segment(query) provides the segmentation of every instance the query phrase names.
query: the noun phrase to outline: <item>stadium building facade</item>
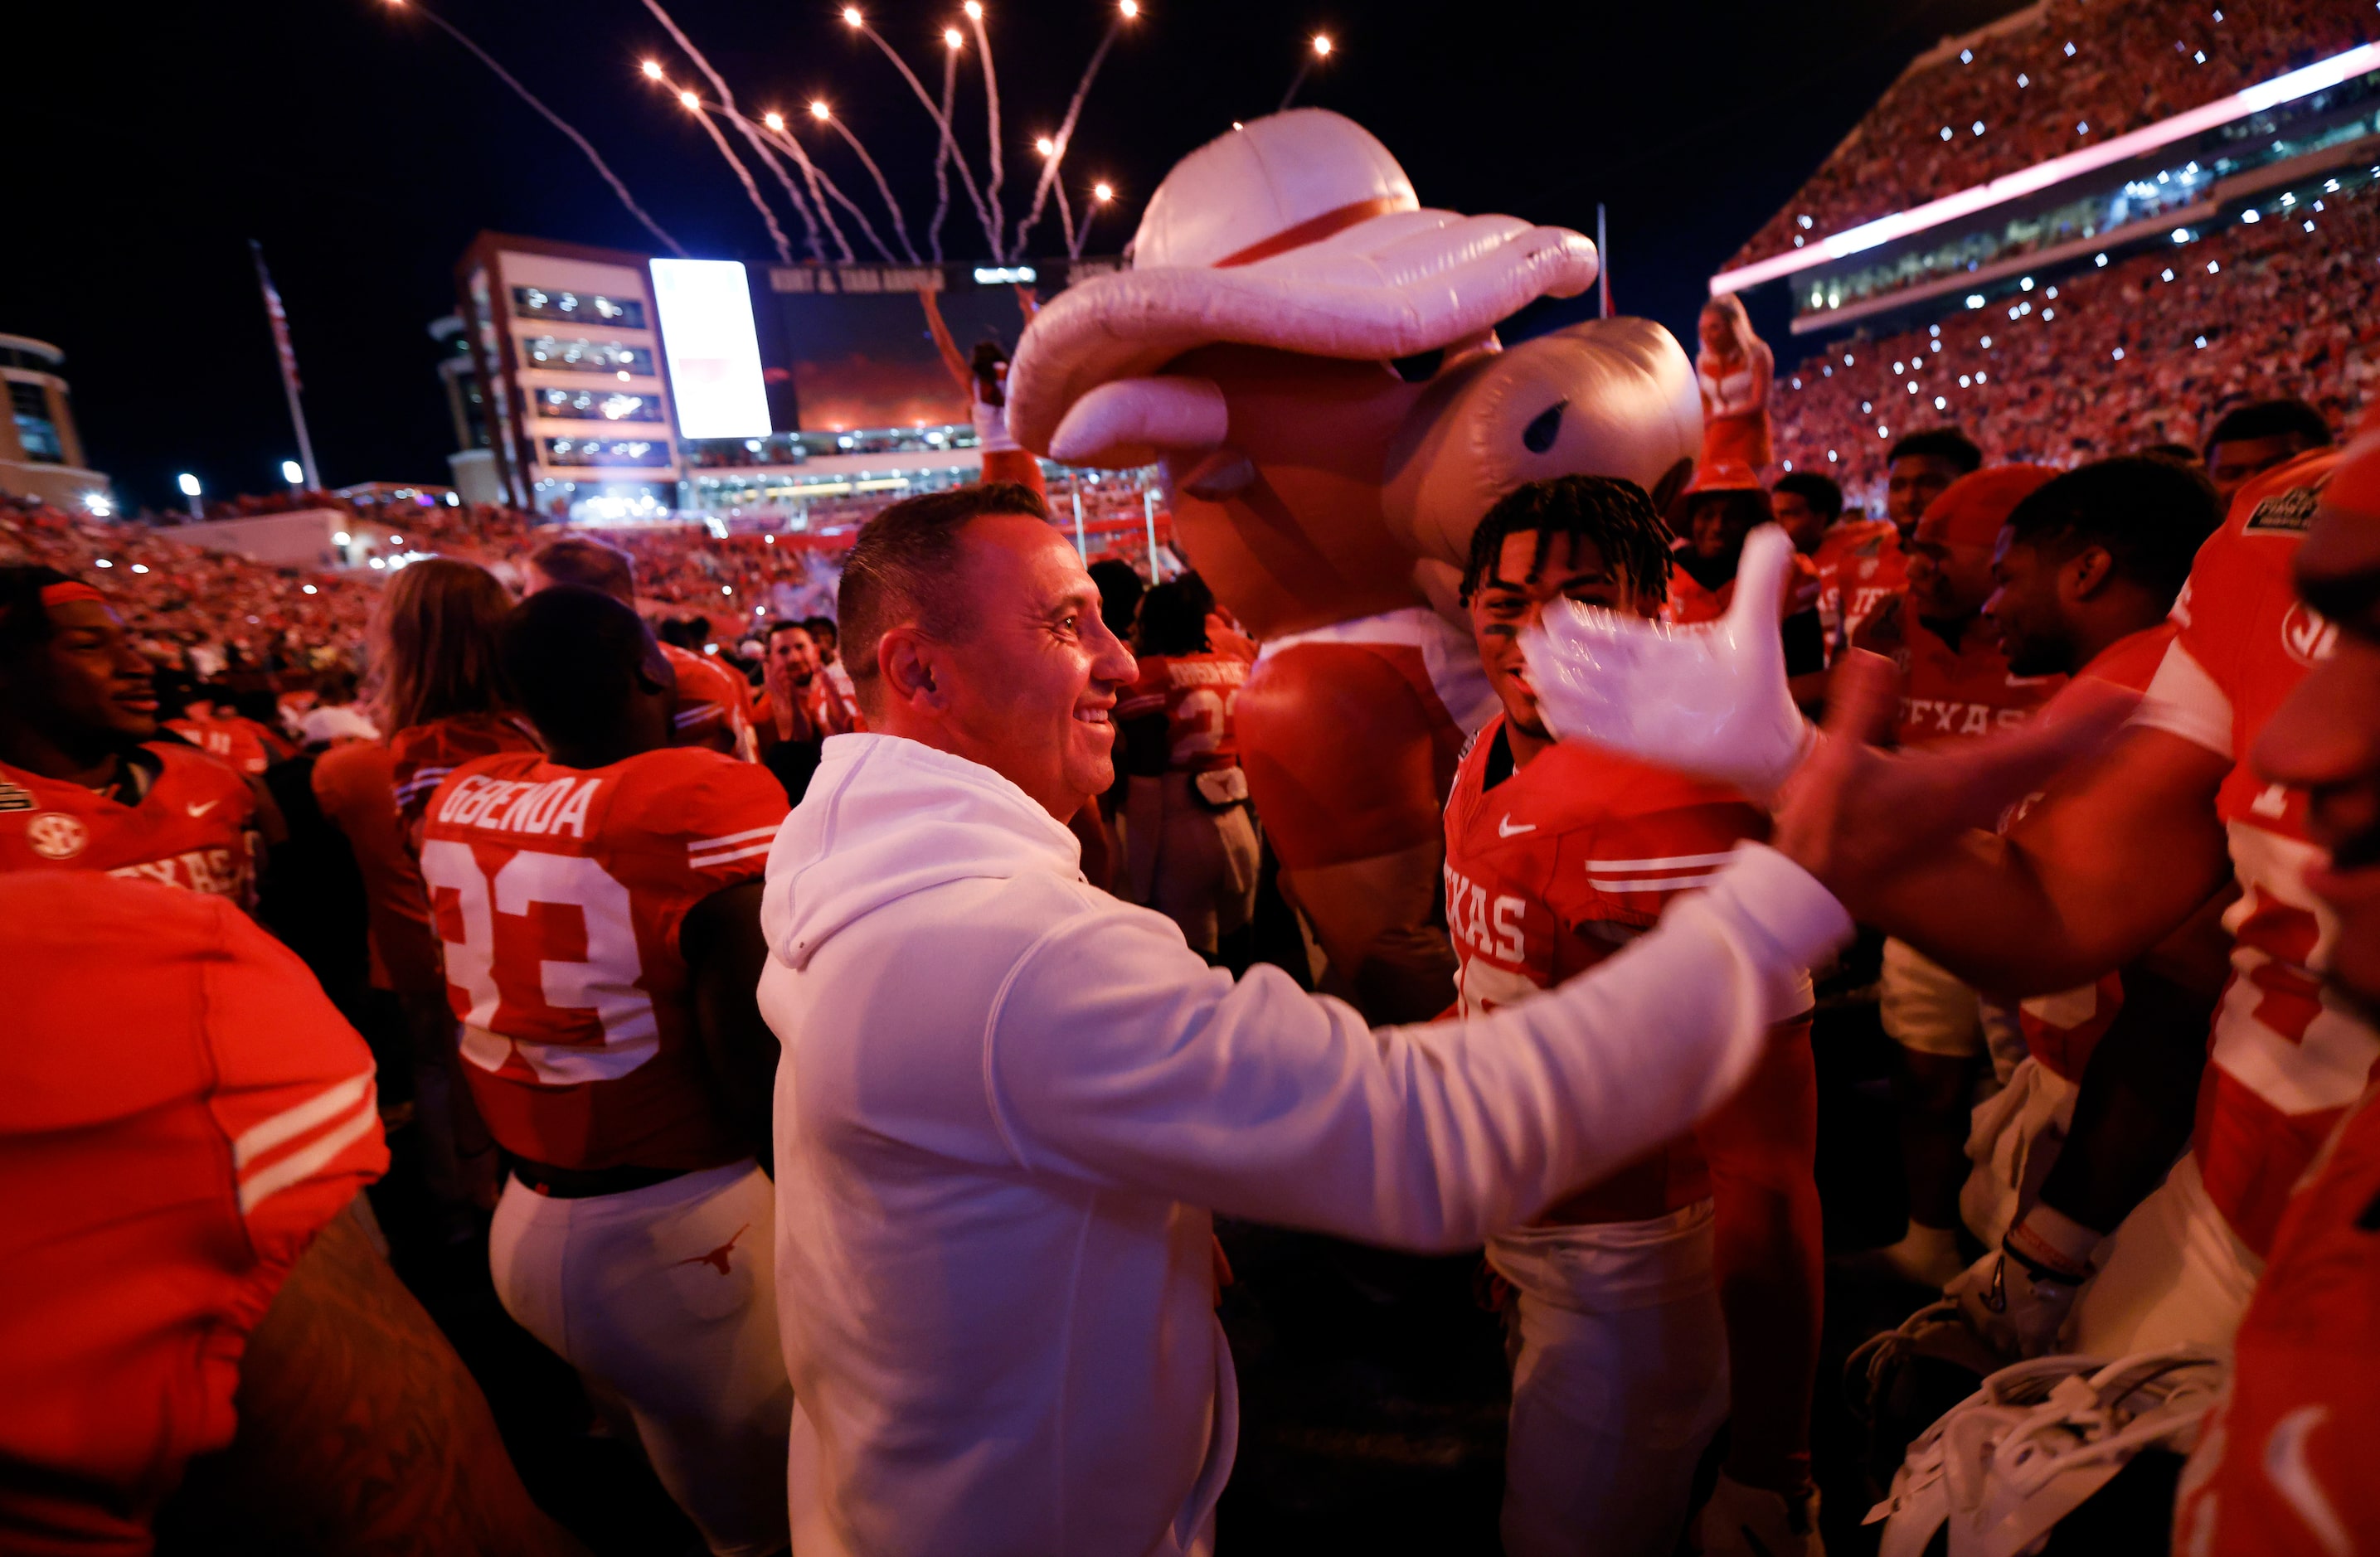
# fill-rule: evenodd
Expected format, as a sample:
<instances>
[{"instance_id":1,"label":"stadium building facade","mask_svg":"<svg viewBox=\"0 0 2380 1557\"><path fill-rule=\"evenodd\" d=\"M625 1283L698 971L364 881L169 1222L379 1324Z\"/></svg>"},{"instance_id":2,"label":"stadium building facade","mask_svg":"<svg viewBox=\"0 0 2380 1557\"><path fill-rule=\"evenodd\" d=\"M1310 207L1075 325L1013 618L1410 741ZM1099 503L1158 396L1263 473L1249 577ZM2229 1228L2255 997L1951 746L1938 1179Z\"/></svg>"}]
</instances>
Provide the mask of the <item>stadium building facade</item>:
<instances>
[{"instance_id":1,"label":"stadium building facade","mask_svg":"<svg viewBox=\"0 0 2380 1557\"><path fill-rule=\"evenodd\" d=\"M1048 261L1005 266L808 263L761 267L679 260L483 232L457 265L458 317L431 329L456 349L440 367L456 434L455 483L474 501L497 501L576 523L637 523L674 515L702 519L716 531L829 529L899 497L976 480L982 465L967 395L954 380L929 326L929 300L961 353L988 339L1012 351L1026 319L1020 288L1050 289L1115 266L1115 260Z\"/></svg>"},{"instance_id":2,"label":"stadium building facade","mask_svg":"<svg viewBox=\"0 0 2380 1557\"><path fill-rule=\"evenodd\" d=\"M0 493L36 498L63 508L105 515L114 511L110 485L104 474L88 468L70 405L67 382L61 373L66 354L55 344L27 337L0 333L0 384L7 397L7 415L0 420Z\"/></svg>"}]
</instances>

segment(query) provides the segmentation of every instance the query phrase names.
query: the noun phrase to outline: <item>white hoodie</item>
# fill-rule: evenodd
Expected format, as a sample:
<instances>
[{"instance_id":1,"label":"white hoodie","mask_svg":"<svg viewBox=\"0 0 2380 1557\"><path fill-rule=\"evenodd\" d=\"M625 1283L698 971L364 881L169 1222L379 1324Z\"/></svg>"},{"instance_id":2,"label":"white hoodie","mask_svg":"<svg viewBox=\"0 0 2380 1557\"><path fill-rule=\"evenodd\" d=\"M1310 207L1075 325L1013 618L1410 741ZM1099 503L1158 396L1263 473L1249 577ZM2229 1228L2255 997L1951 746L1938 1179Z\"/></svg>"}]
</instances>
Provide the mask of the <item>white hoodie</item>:
<instances>
[{"instance_id":1,"label":"white hoodie","mask_svg":"<svg viewBox=\"0 0 2380 1557\"><path fill-rule=\"evenodd\" d=\"M1370 1031L1354 1010L1262 966L1240 981L1206 966L1170 920L1087 886L1072 833L995 771L900 737L837 735L770 855L763 925L772 950L759 1005L784 1045L776 1091L778 1296L786 1362L797 1397L789 1496L800 1553L1125 1557L1204 1551L1233 1452L1237 1413L1231 1359L1213 1311L1210 1211L1415 1249L1461 1250L1679 1132L1743 1080L1770 1025L1806 1004L1804 970L1851 933L1841 907L1782 855L1749 845L1706 891L1673 905L1658 929L1560 990L1470 1022Z\"/></svg>"}]
</instances>

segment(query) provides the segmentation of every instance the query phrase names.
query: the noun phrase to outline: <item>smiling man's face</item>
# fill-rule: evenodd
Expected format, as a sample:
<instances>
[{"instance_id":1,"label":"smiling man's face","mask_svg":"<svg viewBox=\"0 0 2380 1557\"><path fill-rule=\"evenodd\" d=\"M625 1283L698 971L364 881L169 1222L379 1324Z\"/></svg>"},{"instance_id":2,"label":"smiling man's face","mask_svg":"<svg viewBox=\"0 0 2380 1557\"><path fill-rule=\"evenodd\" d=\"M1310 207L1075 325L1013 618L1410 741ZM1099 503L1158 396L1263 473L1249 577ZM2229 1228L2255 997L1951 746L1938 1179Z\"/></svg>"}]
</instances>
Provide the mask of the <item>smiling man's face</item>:
<instances>
[{"instance_id":1,"label":"smiling man's face","mask_svg":"<svg viewBox=\"0 0 2380 1557\"><path fill-rule=\"evenodd\" d=\"M966 636L937 659L937 676L949 675L947 708L941 720L953 750L1004 775L1061 820L1114 782L1112 708L1120 690L1135 675L1135 659L1101 621L1099 593L1073 546L1050 524L1026 514L992 514L971 521L961 537L969 604Z\"/></svg>"},{"instance_id":2,"label":"smiling man's face","mask_svg":"<svg viewBox=\"0 0 2380 1557\"><path fill-rule=\"evenodd\" d=\"M2261 733L2252 755L2264 778L2307 791L2309 832L2329 857L2325 866L2307 872L2307 885L2337 915L2338 934L2325 972L2336 988L2380 1019L2380 512L2350 512L2325 501L2295 561L2300 598L2335 631L2315 639L2317 658ZM2356 456L2350 454L2332 481L2335 489Z\"/></svg>"},{"instance_id":3,"label":"smiling man's face","mask_svg":"<svg viewBox=\"0 0 2380 1557\"><path fill-rule=\"evenodd\" d=\"M152 667L132 643L112 608L94 599L81 599L47 606L52 631L46 642L29 648L6 671L2 689L15 714L63 749L79 751L154 738L158 707L152 682Z\"/></svg>"}]
</instances>

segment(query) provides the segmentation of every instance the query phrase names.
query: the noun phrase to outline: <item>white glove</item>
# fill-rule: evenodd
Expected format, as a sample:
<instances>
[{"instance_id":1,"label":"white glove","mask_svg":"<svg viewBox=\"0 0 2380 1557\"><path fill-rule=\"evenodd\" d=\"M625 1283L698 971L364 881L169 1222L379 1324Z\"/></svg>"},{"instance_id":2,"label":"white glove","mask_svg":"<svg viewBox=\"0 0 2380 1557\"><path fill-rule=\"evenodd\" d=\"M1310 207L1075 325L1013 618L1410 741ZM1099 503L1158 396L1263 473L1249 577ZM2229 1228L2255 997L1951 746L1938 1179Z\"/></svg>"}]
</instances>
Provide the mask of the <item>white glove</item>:
<instances>
[{"instance_id":1,"label":"white glove","mask_svg":"<svg viewBox=\"0 0 2380 1557\"><path fill-rule=\"evenodd\" d=\"M1592 742L1649 763L1736 786L1758 797L1771 794L1791 776L1812 742L1814 730L1793 704L1787 682L1777 608L1793 547L1780 527L1765 524L1745 539L1730 611L1717 622L1681 628L1571 601L1548 606L1539 623L1522 629L1520 639L1541 714L1557 739Z\"/></svg>"},{"instance_id":2,"label":"white glove","mask_svg":"<svg viewBox=\"0 0 2380 1557\"><path fill-rule=\"evenodd\" d=\"M1722 1468L1711 1496L1695 1519L1691 1537L1692 1549L1705 1557L1824 1557L1824 1545L1817 1527L1818 1498L1815 1491L1797 1498L1736 1482Z\"/></svg>"},{"instance_id":3,"label":"white glove","mask_svg":"<svg viewBox=\"0 0 2380 1557\"><path fill-rule=\"evenodd\" d=\"M1957 1300L1961 1314L1981 1338L1996 1351L2012 1360L2040 1357L2054 1350L2080 1285L2035 1272L2002 1249L1992 1249L1944 1287L1946 1295Z\"/></svg>"}]
</instances>

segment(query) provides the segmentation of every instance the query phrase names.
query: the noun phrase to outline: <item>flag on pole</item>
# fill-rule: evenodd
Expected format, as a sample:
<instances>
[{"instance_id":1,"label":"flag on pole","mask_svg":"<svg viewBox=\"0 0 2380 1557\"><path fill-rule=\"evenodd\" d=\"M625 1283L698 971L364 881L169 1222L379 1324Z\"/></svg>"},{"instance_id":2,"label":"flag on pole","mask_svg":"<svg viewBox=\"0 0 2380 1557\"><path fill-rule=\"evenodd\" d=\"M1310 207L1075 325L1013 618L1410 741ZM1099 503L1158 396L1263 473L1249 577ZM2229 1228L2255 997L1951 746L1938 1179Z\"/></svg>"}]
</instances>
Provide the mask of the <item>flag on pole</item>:
<instances>
[{"instance_id":1,"label":"flag on pole","mask_svg":"<svg viewBox=\"0 0 2380 1557\"><path fill-rule=\"evenodd\" d=\"M269 273L259 241L249 240L292 420L307 490L320 490L321 485L300 403L301 382L284 305Z\"/></svg>"},{"instance_id":2,"label":"flag on pole","mask_svg":"<svg viewBox=\"0 0 2380 1557\"><path fill-rule=\"evenodd\" d=\"M1597 277L1599 306L1599 317L1609 318L1613 312L1609 279L1609 265L1604 205L1598 201L1597 209L1597 228L1596 242L1598 261Z\"/></svg>"}]
</instances>

